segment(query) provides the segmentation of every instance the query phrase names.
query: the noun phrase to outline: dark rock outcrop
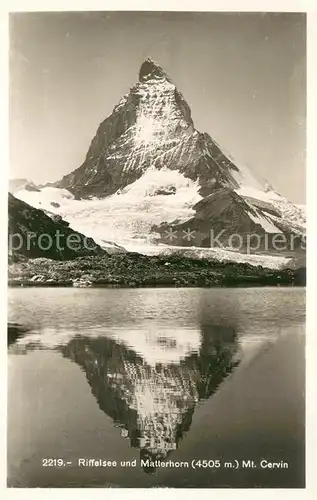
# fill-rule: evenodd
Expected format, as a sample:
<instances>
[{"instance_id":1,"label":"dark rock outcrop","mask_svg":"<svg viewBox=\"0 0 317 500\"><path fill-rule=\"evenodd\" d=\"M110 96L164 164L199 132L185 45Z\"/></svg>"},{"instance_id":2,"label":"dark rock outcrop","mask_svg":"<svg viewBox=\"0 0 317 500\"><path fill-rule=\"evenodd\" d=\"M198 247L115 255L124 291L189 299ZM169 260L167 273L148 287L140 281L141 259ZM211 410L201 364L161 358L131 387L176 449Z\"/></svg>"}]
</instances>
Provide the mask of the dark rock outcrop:
<instances>
[{"instance_id":1,"label":"dark rock outcrop","mask_svg":"<svg viewBox=\"0 0 317 500\"><path fill-rule=\"evenodd\" d=\"M152 227L152 231L160 235L159 242L166 243L172 230L173 245L202 247L207 248L218 248L227 247L244 252L252 249L252 253L264 254L273 248L280 250L276 242L280 237L280 249L283 242L284 252L296 252L300 256L305 254L303 248L306 239L302 233L293 234L292 228L281 224L278 220L274 220L274 225L276 232L267 232L259 220L259 216L270 224L269 220L255 207L250 205L233 190L226 188L220 188L205 197L193 207L195 212L193 216L184 222L175 221L171 223Z\"/></svg>"},{"instance_id":2,"label":"dark rock outcrop","mask_svg":"<svg viewBox=\"0 0 317 500\"><path fill-rule=\"evenodd\" d=\"M95 243L93 239L87 237L67 227L67 223L60 218L53 220L41 210L35 208L16 198L9 193L8 203L9 213L8 227L9 249L9 257L11 261L19 260L21 256L29 258L44 257L48 259L61 260L68 260L83 256L100 255L105 253L100 246Z\"/></svg>"}]
</instances>

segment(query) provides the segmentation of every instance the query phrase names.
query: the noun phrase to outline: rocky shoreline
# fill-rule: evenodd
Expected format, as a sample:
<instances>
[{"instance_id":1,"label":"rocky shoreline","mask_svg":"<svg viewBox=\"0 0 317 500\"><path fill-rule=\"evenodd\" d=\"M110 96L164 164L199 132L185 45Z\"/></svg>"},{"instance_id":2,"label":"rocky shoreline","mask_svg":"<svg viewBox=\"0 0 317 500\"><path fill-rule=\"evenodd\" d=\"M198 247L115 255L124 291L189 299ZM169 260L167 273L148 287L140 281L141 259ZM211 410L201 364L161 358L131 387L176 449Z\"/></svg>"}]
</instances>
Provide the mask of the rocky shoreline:
<instances>
[{"instance_id":1,"label":"rocky shoreline","mask_svg":"<svg viewBox=\"0 0 317 500\"><path fill-rule=\"evenodd\" d=\"M43 258L25 259L9 264L8 283L10 287L22 286L51 287L75 287L79 288L94 287L224 287L259 286L306 286L306 268L274 270L248 264L210 261L182 257L175 255L168 257L159 256L151 257L138 254L126 254L124 255L115 255L82 257L69 261L57 261Z\"/></svg>"}]
</instances>

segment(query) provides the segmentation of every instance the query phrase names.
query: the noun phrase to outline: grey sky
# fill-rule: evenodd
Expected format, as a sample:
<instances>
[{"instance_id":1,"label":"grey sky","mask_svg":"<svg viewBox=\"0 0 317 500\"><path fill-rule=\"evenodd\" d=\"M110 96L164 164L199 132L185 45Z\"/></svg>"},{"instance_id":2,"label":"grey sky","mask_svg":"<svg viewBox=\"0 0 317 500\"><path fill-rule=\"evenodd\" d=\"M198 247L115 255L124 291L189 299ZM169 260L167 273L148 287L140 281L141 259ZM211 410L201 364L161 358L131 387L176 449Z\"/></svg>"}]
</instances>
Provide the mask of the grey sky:
<instances>
[{"instance_id":1,"label":"grey sky","mask_svg":"<svg viewBox=\"0 0 317 500\"><path fill-rule=\"evenodd\" d=\"M150 56L161 65L181 91L191 108L196 128L202 132L207 132L239 162L248 164L253 171L266 178L283 194L296 203L305 203L306 63L306 22L304 14L218 13L156 13L152 12L90 13L35 13L11 15L10 26L11 57L10 62L10 135L11 177L26 177L37 182L56 180L79 166L83 161L91 140L100 122L110 113L121 97L137 81L139 68L145 57Z\"/></svg>"}]
</instances>

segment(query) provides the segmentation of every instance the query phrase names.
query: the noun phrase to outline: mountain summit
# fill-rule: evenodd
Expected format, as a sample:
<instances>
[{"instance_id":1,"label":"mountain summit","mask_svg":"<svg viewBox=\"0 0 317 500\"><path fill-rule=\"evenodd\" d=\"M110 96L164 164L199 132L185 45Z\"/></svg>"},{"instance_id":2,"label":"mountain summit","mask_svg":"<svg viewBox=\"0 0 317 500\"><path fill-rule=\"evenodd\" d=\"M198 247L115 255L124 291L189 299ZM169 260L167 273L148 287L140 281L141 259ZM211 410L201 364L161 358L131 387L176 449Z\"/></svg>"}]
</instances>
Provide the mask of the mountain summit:
<instances>
[{"instance_id":1,"label":"mountain summit","mask_svg":"<svg viewBox=\"0 0 317 500\"><path fill-rule=\"evenodd\" d=\"M165 167L171 170L177 170L193 181L199 180L199 184L206 189L212 184L212 190L218 187L238 188L238 183L235 177L239 172L237 167L224 155L216 143L206 134L199 133L195 128L191 116L191 110L185 99L160 66L148 58L142 64L139 73L139 82L122 98L109 117L101 123L87 153L84 163L72 173L65 176L55 186L68 189L78 198L87 198L93 196L102 197L112 194L138 179L150 166L159 169Z\"/></svg>"},{"instance_id":2,"label":"mountain summit","mask_svg":"<svg viewBox=\"0 0 317 500\"><path fill-rule=\"evenodd\" d=\"M141 82L145 82L149 80L165 80L170 81L170 80L162 68L149 57L142 63L139 73L139 81Z\"/></svg>"}]
</instances>

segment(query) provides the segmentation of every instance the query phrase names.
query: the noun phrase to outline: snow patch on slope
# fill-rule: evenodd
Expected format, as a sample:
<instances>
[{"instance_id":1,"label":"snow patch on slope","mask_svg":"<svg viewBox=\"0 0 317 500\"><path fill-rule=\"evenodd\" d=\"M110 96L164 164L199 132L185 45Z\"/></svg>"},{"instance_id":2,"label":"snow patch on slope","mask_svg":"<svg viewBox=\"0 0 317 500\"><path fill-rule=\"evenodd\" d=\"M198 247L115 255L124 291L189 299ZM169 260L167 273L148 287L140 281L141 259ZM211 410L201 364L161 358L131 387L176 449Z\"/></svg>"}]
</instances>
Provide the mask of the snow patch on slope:
<instances>
[{"instance_id":1,"label":"snow patch on slope","mask_svg":"<svg viewBox=\"0 0 317 500\"><path fill-rule=\"evenodd\" d=\"M59 203L62 207L62 205L66 205L69 201L73 201L75 196L66 189L63 189L51 187L46 187L38 191L30 191L23 189L18 191L13 195L17 198L27 203L36 208L48 210L52 209L53 207L52 203Z\"/></svg>"},{"instance_id":2,"label":"snow patch on slope","mask_svg":"<svg viewBox=\"0 0 317 500\"><path fill-rule=\"evenodd\" d=\"M102 245L105 240L114 242L124 246L129 245L136 238L144 242L148 241L150 231L153 225L172 222L177 219L182 222L194 215L193 206L203 198L198 193L199 185L176 170L170 170L166 168L158 169L151 167L136 181L115 194L103 199L81 200L75 200L72 194L65 189L53 188L44 188L39 192L28 192L24 190L15 194L18 198L37 208L45 210L61 215L63 219L67 221L73 229L93 238L96 242Z\"/></svg>"},{"instance_id":3,"label":"snow patch on slope","mask_svg":"<svg viewBox=\"0 0 317 500\"><path fill-rule=\"evenodd\" d=\"M155 167L150 167L141 177L132 184L128 186L121 191L122 194L126 194L132 199L139 201L147 197L155 195L157 191L174 187L176 191L174 198L171 198L174 205L183 205L194 204L203 198L198 194L199 186L198 182L194 182L176 170L171 170L167 168L156 169ZM169 198L164 198L168 204Z\"/></svg>"},{"instance_id":4,"label":"snow patch on slope","mask_svg":"<svg viewBox=\"0 0 317 500\"><path fill-rule=\"evenodd\" d=\"M246 263L255 266L260 266L271 269L279 269L288 265L291 259L284 256L253 254L243 253L227 248L217 248L187 247L158 244L157 245L140 243L136 242L125 246L127 250L150 256L163 255L167 257L176 253L189 258L215 260L221 262L227 262Z\"/></svg>"},{"instance_id":5,"label":"snow patch on slope","mask_svg":"<svg viewBox=\"0 0 317 500\"><path fill-rule=\"evenodd\" d=\"M278 233L282 233L282 231L276 227L272 221L267 217L261 215L258 210L253 207L252 207L255 214L250 212L248 214L251 219L257 224L261 225L262 228L268 233L274 234Z\"/></svg>"}]
</instances>

